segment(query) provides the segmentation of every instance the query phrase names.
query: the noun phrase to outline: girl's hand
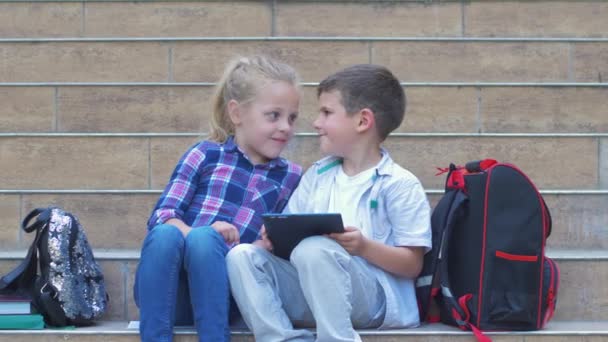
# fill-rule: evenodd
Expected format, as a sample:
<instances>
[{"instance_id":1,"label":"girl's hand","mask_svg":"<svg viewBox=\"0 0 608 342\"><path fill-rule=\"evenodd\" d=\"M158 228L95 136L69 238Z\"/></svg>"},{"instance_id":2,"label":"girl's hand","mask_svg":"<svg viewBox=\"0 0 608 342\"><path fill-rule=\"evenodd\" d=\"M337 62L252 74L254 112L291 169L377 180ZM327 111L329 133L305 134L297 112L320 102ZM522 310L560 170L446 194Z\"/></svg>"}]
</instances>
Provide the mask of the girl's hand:
<instances>
[{"instance_id":1,"label":"girl's hand","mask_svg":"<svg viewBox=\"0 0 608 342\"><path fill-rule=\"evenodd\" d=\"M222 236L227 244L231 244L235 243L238 244L240 240L240 234L237 228L233 225L227 222L223 221L217 221L210 225L215 230Z\"/></svg>"},{"instance_id":2,"label":"girl's hand","mask_svg":"<svg viewBox=\"0 0 608 342\"><path fill-rule=\"evenodd\" d=\"M261 239L254 241L254 245L258 246L270 252L274 251L273 250L273 246L272 243L268 238L266 230L264 225L262 225L262 227L260 231L261 235Z\"/></svg>"},{"instance_id":3,"label":"girl's hand","mask_svg":"<svg viewBox=\"0 0 608 342\"><path fill-rule=\"evenodd\" d=\"M352 255L357 256L361 256L366 246L367 239L363 236L360 230L354 227L345 227L345 233L335 233L329 234L330 239L331 238L343 247L347 251Z\"/></svg>"}]
</instances>

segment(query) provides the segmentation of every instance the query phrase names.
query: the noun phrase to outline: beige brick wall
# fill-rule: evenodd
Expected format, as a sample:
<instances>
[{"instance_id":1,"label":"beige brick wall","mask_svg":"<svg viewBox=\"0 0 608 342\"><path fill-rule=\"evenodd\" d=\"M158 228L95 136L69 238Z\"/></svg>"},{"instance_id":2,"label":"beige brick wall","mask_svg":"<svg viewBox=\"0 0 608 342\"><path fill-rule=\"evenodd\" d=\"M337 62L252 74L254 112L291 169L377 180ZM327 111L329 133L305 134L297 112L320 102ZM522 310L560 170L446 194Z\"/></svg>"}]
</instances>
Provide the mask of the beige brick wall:
<instances>
[{"instance_id":1,"label":"beige brick wall","mask_svg":"<svg viewBox=\"0 0 608 342\"><path fill-rule=\"evenodd\" d=\"M599 170L600 176L599 187L603 189L608 189L608 138L604 138L600 140L600 165Z\"/></svg>"},{"instance_id":2,"label":"beige brick wall","mask_svg":"<svg viewBox=\"0 0 608 342\"><path fill-rule=\"evenodd\" d=\"M480 81L487 82L553 82L566 81L568 77L568 43L523 43L501 42L372 42L372 63L386 65L403 81L472 82Z\"/></svg>"},{"instance_id":3,"label":"beige brick wall","mask_svg":"<svg viewBox=\"0 0 608 342\"><path fill-rule=\"evenodd\" d=\"M2 160L0 167L0 188L5 189L132 189L144 189L148 187L148 143L146 139L106 138L22 138L0 138L0 153Z\"/></svg>"},{"instance_id":4,"label":"beige brick wall","mask_svg":"<svg viewBox=\"0 0 608 342\"><path fill-rule=\"evenodd\" d=\"M30 132L47 132L53 130L54 122L54 88L7 88L0 88L0 104L0 132L6 133L23 131Z\"/></svg>"},{"instance_id":5,"label":"beige brick wall","mask_svg":"<svg viewBox=\"0 0 608 342\"><path fill-rule=\"evenodd\" d=\"M608 79L608 43L578 43L572 44L573 66L573 81L582 82L606 82Z\"/></svg>"},{"instance_id":6,"label":"beige brick wall","mask_svg":"<svg viewBox=\"0 0 608 342\"><path fill-rule=\"evenodd\" d=\"M285 41L269 42L225 42L220 41L216 42L180 42L175 44L173 61L174 65L174 80L180 82L197 82L201 81L214 82L219 79L227 62L235 56L261 53L273 56L288 63L297 69L305 82L318 82L330 73L342 68L353 64L369 62L369 47L367 42L304 41L294 42Z\"/></svg>"},{"instance_id":7,"label":"beige brick wall","mask_svg":"<svg viewBox=\"0 0 608 342\"><path fill-rule=\"evenodd\" d=\"M271 34L271 9L270 4L263 2L152 2L134 3L90 2L85 4L86 12L86 35L94 37L120 36L141 37L179 37L262 36L267 36Z\"/></svg>"},{"instance_id":8,"label":"beige brick wall","mask_svg":"<svg viewBox=\"0 0 608 342\"><path fill-rule=\"evenodd\" d=\"M20 199L19 195L0 195L0 217L3 217L0 221L0 249L15 249L18 245L19 238L20 212ZM0 274L4 274L6 272L0 272Z\"/></svg>"},{"instance_id":9,"label":"beige brick wall","mask_svg":"<svg viewBox=\"0 0 608 342\"><path fill-rule=\"evenodd\" d=\"M23 196L23 203L21 211L24 215L37 207L58 206L77 215L86 232L89 242L93 248L110 249L139 249L147 231L146 226L147 220L159 196L155 194L28 194ZM23 247L28 246L22 243Z\"/></svg>"},{"instance_id":10,"label":"beige brick wall","mask_svg":"<svg viewBox=\"0 0 608 342\"><path fill-rule=\"evenodd\" d=\"M58 90L57 130L63 132L200 132L201 124L206 132L211 105L210 99L213 89L209 87L65 87Z\"/></svg>"},{"instance_id":11,"label":"beige brick wall","mask_svg":"<svg viewBox=\"0 0 608 342\"><path fill-rule=\"evenodd\" d=\"M55 42L51 43L0 43L0 82L127 82L131 81L146 82L154 81L159 82L168 81L168 48L166 44L155 42L148 42L135 44L127 42L92 43L82 42L70 42L64 43Z\"/></svg>"},{"instance_id":12,"label":"beige brick wall","mask_svg":"<svg viewBox=\"0 0 608 342\"><path fill-rule=\"evenodd\" d=\"M608 88L546 88L515 87L511 88L482 88L481 93L481 114L482 128L484 132L508 132L515 133L558 132L567 133L571 132L582 133L586 132L597 133L608 132L608 100Z\"/></svg>"},{"instance_id":13,"label":"beige brick wall","mask_svg":"<svg viewBox=\"0 0 608 342\"><path fill-rule=\"evenodd\" d=\"M5 3L0 3L0 37L12 38L21 37L59 37L66 36L77 37L82 35L82 4L78 3L46 3L42 2L34 3L13 3L7 2Z\"/></svg>"},{"instance_id":14,"label":"beige brick wall","mask_svg":"<svg viewBox=\"0 0 608 342\"><path fill-rule=\"evenodd\" d=\"M313 2L309 3L285 2L277 2L275 19L277 36L420 36L459 36L461 32L461 5L457 3L439 3L431 5L420 3L403 2L385 3L364 2L360 3Z\"/></svg>"},{"instance_id":15,"label":"beige brick wall","mask_svg":"<svg viewBox=\"0 0 608 342\"><path fill-rule=\"evenodd\" d=\"M608 4L600 1L473 1L465 3L465 35L470 36L541 37L606 37L608 30Z\"/></svg>"}]
</instances>

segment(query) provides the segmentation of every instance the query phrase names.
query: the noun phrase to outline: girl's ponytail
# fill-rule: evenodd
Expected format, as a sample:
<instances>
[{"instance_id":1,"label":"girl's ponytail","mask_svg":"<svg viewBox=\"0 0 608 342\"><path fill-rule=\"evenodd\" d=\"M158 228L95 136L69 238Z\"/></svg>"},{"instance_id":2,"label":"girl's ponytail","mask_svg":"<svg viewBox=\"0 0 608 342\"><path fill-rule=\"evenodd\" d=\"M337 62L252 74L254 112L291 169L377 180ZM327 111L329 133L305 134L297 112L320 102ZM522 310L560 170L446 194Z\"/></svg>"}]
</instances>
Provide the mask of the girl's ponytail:
<instances>
[{"instance_id":1,"label":"girl's ponytail","mask_svg":"<svg viewBox=\"0 0 608 342\"><path fill-rule=\"evenodd\" d=\"M242 104L252 101L256 94L257 88L265 82L270 81L284 81L298 88L299 78L296 72L292 67L288 65L265 56L256 55L248 58L240 57L232 59L227 65L222 76L218 82L212 100L213 105L212 113L209 124L210 128L208 139L214 141L221 143L225 142L229 136L234 134L234 126L226 112L227 103L231 100L235 100Z\"/></svg>"}]
</instances>

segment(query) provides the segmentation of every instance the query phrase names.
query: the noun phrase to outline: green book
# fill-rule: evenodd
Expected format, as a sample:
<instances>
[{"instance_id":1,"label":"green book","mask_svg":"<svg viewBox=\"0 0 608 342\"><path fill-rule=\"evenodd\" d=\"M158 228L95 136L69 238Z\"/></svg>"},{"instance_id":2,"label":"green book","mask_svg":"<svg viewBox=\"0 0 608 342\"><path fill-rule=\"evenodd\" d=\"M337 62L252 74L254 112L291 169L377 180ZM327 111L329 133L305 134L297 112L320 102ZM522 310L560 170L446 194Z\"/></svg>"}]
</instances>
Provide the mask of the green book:
<instances>
[{"instance_id":1,"label":"green book","mask_svg":"<svg viewBox=\"0 0 608 342\"><path fill-rule=\"evenodd\" d=\"M24 315L0 315L0 329L22 330L44 329L44 321L42 315L38 314L28 314Z\"/></svg>"}]
</instances>

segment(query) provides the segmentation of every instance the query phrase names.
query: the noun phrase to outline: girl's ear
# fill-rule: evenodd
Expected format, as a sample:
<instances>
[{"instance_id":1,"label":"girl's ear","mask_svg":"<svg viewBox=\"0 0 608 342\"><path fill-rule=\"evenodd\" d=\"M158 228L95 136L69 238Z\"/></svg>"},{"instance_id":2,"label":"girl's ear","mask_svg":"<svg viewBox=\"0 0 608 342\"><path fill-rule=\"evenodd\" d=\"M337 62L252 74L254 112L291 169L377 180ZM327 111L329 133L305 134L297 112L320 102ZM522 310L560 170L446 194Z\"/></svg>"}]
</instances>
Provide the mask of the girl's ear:
<instances>
[{"instance_id":1,"label":"girl's ear","mask_svg":"<svg viewBox=\"0 0 608 342\"><path fill-rule=\"evenodd\" d=\"M240 105L236 100L232 99L228 103L226 107L227 108L227 112L232 123L236 126L241 123L240 110Z\"/></svg>"},{"instance_id":2,"label":"girl's ear","mask_svg":"<svg viewBox=\"0 0 608 342\"><path fill-rule=\"evenodd\" d=\"M373 112L368 108L363 108L359 113L359 121L357 127L357 131L362 132L366 131L369 129L374 128L375 124L375 117Z\"/></svg>"}]
</instances>

